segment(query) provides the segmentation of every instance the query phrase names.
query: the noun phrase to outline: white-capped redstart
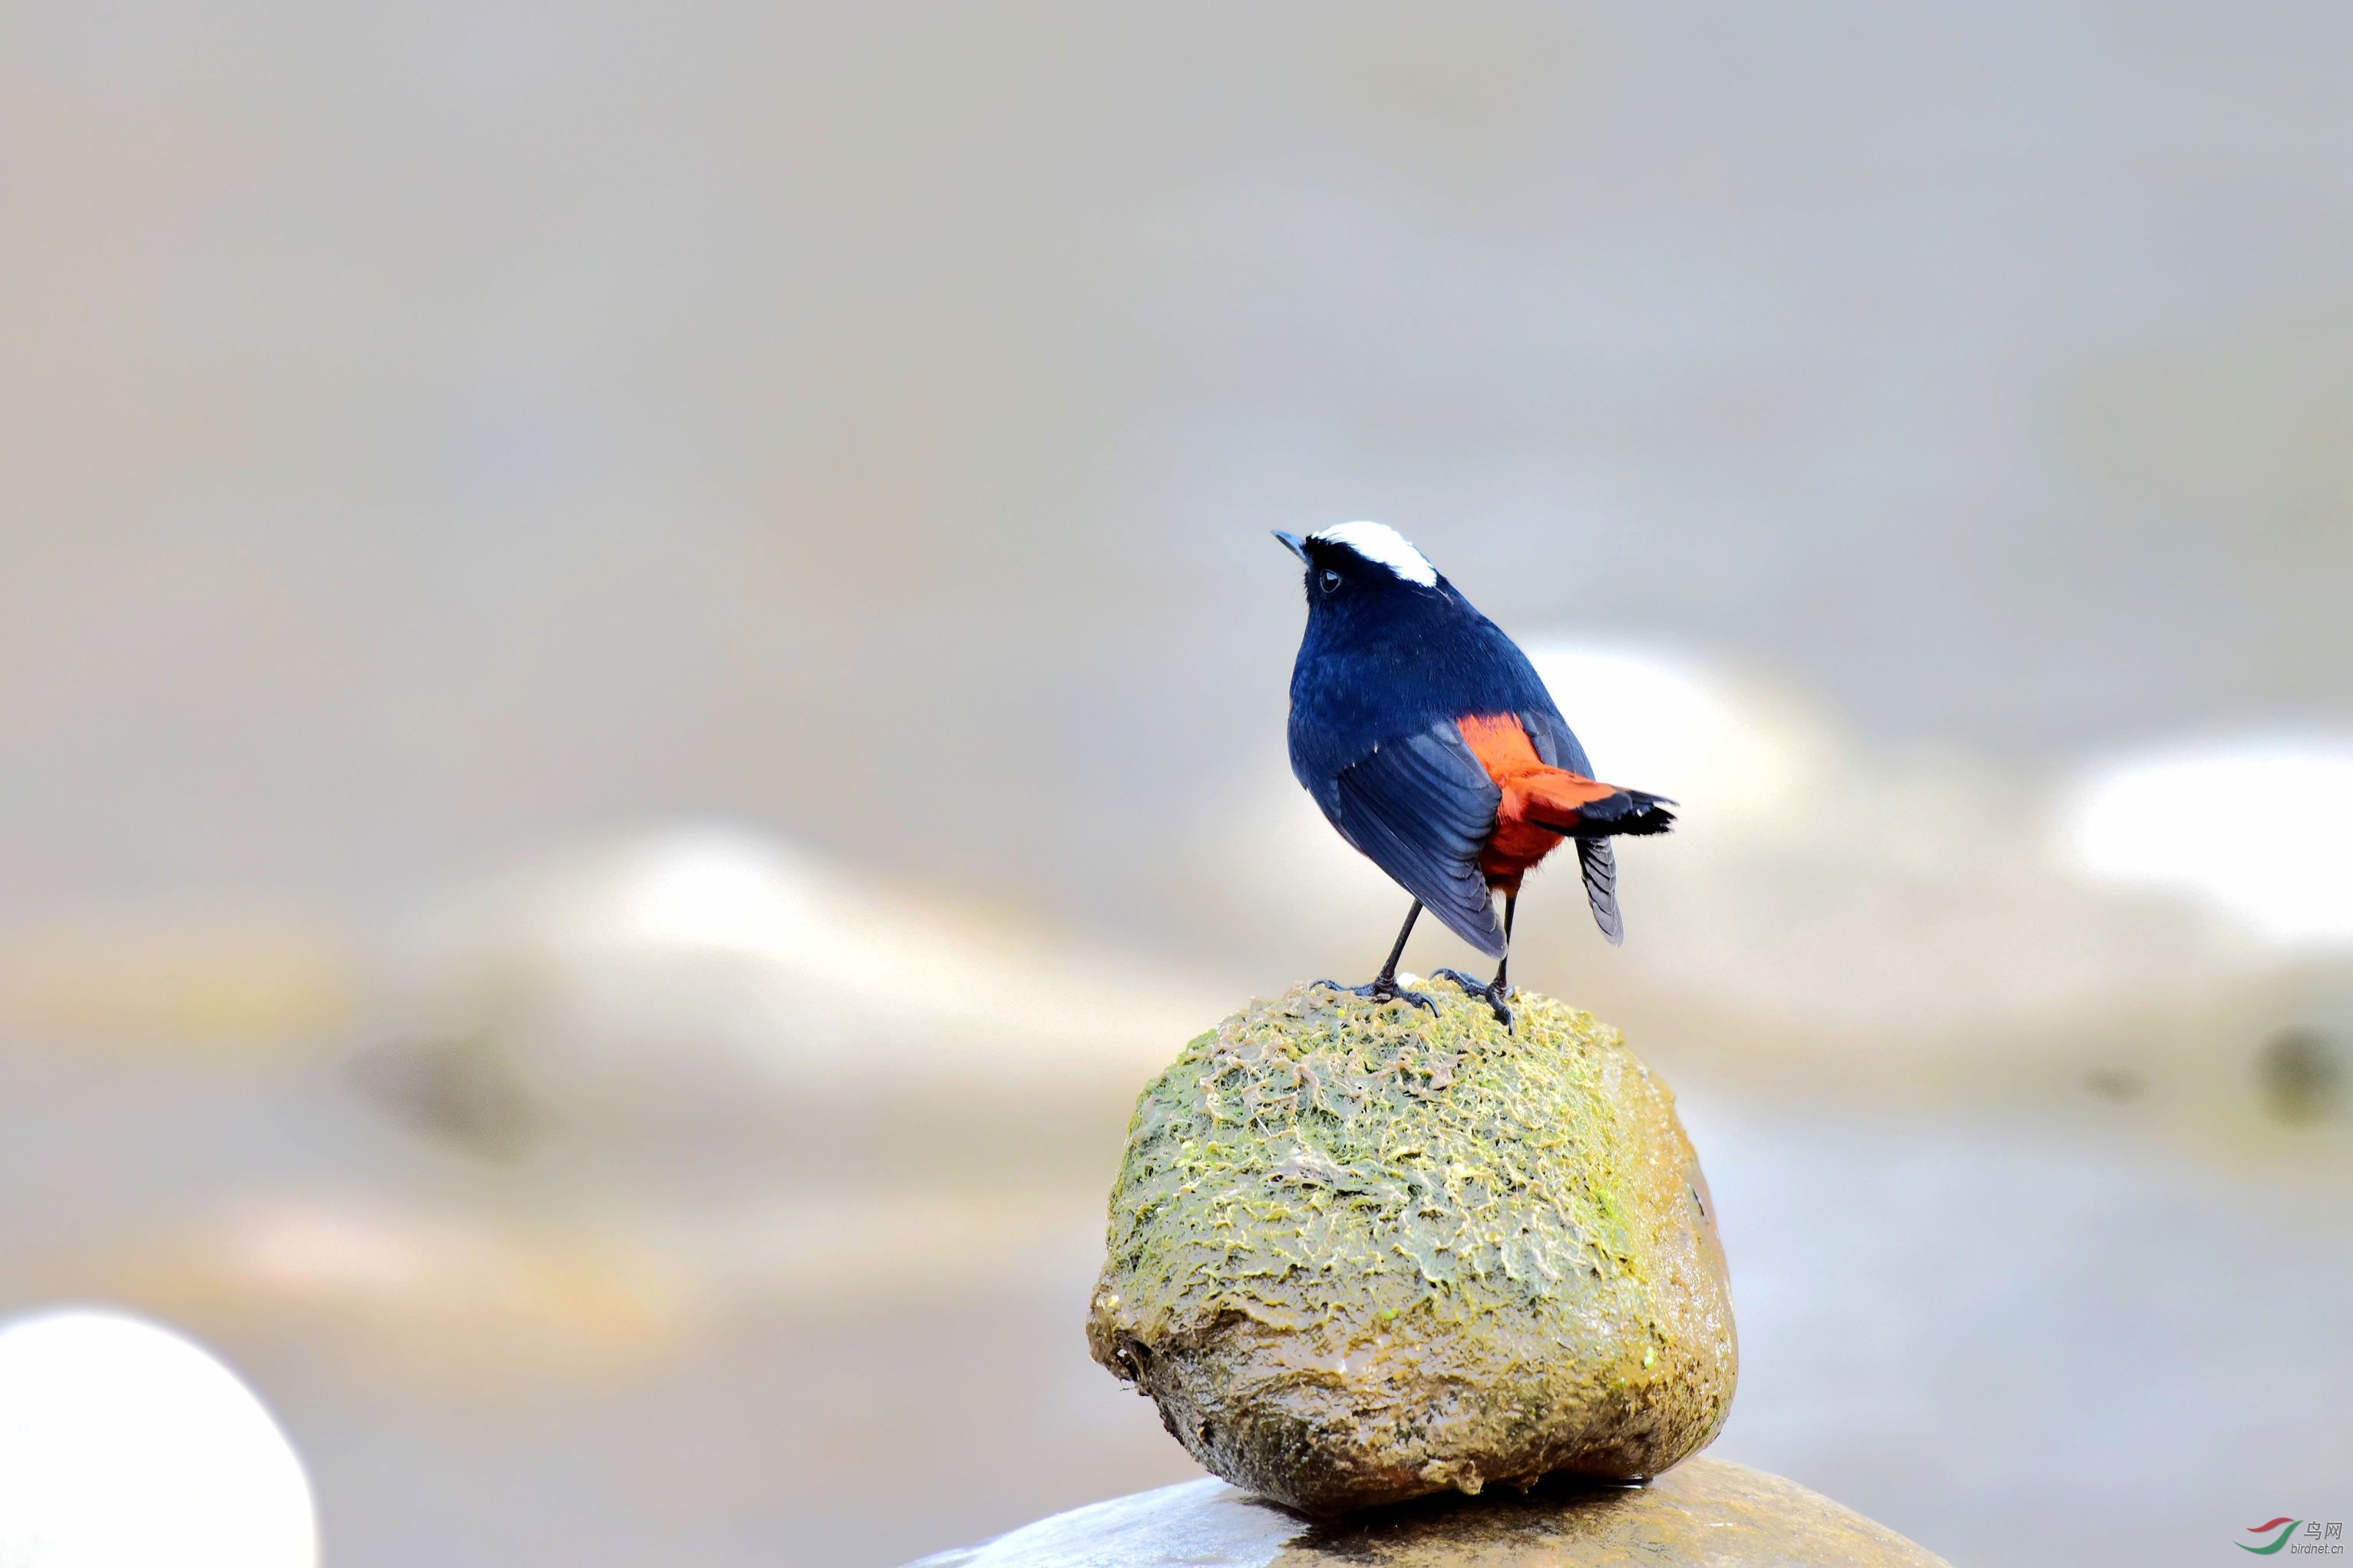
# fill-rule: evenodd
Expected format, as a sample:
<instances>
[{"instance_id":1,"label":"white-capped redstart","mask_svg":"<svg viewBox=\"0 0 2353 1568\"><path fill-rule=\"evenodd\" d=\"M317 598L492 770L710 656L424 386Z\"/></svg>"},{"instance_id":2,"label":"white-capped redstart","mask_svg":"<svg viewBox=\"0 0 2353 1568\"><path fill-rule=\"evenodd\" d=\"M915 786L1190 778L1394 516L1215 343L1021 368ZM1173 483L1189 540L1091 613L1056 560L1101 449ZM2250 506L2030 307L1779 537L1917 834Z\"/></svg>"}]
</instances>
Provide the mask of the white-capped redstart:
<instances>
[{"instance_id":1,"label":"white-capped redstart","mask_svg":"<svg viewBox=\"0 0 2353 1568\"><path fill-rule=\"evenodd\" d=\"M1377 977L1366 986L1338 987L1382 1000L1398 996L1436 1010L1426 994L1398 989L1395 972L1420 910L1429 907L1450 930L1500 963L1492 983L1442 969L1438 974L1484 998L1508 1027L1508 947L1523 877L1566 839L1575 839L1588 901L1600 930L1613 945L1622 940L1611 837L1663 833L1672 823L1672 800L1596 780L1587 755L1527 658L1409 542L1382 523L1353 521L1303 537L1277 530L1275 536L1303 562L1309 617L1292 678L1288 742L1293 773L1340 835L1408 890L1415 900ZM1505 900L1499 920L1493 893Z\"/></svg>"}]
</instances>

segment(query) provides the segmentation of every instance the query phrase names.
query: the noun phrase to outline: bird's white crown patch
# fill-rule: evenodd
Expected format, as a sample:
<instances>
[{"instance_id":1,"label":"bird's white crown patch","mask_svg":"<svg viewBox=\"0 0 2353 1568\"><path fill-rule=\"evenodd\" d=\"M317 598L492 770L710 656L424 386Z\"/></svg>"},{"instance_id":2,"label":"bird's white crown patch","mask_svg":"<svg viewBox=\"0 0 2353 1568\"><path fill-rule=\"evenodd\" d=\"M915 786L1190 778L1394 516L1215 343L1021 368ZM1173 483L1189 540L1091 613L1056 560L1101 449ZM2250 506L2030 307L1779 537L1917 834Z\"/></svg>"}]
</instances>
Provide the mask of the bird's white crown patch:
<instances>
[{"instance_id":1,"label":"bird's white crown patch","mask_svg":"<svg viewBox=\"0 0 2353 1568\"><path fill-rule=\"evenodd\" d=\"M1371 521L1353 521L1324 529L1312 536L1314 540L1345 545L1368 560L1382 564L1401 579L1424 586L1434 586L1439 579L1437 570L1417 548L1389 526Z\"/></svg>"}]
</instances>

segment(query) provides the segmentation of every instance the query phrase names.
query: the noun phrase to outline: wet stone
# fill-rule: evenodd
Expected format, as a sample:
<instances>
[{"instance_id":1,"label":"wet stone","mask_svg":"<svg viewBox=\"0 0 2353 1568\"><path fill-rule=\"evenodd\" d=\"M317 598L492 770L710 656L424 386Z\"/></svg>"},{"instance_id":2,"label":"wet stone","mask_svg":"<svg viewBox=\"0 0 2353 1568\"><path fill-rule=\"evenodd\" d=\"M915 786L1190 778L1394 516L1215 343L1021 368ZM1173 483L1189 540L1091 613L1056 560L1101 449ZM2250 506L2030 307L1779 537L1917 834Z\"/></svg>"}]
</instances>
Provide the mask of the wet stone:
<instances>
[{"instance_id":1,"label":"wet stone","mask_svg":"<svg viewBox=\"0 0 2353 1568\"><path fill-rule=\"evenodd\" d=\"M1942 1568L1942 1560L1883 1527L1789 1481L1737 1465L1700 1458L1639 1487L1555 1480L1528 1492L1433 1498L1321 1524L1209 1479L1094 1504L1043 1521L981 1546L934 1555L914 1568L1598 1568L1631 1563L1672 1563L1689 1568Z\"/></svg>"}]
</instances>

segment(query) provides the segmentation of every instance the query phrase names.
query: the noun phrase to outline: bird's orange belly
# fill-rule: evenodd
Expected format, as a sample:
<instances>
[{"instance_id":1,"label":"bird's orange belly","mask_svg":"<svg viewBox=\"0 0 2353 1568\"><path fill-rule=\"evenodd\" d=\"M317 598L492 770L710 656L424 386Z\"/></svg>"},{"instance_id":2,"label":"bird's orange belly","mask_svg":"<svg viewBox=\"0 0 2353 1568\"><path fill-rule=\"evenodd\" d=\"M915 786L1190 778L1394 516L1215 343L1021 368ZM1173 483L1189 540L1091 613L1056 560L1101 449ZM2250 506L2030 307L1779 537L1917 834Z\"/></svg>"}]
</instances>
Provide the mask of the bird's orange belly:
<instances>
[{"instance_id":1,"label":"bird's orange belly","mask_svg":"<svg viewBox=\"0 0 2353 1568\"><path fill-rule=\"evenodd\" d=\"M1559 834L1525 821L1519 812L1524 804L1517 792L1507 788L1498 813L1496 828L1478 858L1481 870L1491 884L1515 889L1522 877L1564 841Z\"/></svg>"}]
</instances>

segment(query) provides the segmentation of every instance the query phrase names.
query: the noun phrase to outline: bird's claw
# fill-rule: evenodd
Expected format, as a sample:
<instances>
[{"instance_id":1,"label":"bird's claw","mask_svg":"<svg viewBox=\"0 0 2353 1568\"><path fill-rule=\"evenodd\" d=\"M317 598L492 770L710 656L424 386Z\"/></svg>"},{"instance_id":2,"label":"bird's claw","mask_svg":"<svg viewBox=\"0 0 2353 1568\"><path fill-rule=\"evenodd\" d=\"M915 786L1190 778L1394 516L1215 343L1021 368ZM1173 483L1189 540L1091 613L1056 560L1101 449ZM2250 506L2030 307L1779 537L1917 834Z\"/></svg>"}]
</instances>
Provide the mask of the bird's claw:
<instances>
[{"instance_id":1,"label":"bird's claw","mask_svg":"<svg viewBox=\"0 0 2353 1568\"><path fill-rule=\"evenodd\" d=\"M1391 981L1381 980L1356 985L1347 985L1324 978L1313 984L1335 991L1369 998L1377 1003L1401 1000L1428 1010L1435 1017L1438 1013L1437 1004L1426 993L1398 987Z\"/></svg>"},{"instance_id":2,"label":"bird's claw","mask_svg":"<svg viewBox=\"0 0 2353 1568\"><path fill-rule=\"evenodd\" d=\"M1479 997L1487 1002L1498 1022L1504 1026L1507 1033L1512 1031L1514 1025L1513 1016L1507 1003L1508 990L1499 982L1482 982L1455 969L1446 968L1434 971L1433 977L1451 981L1466 993Z\"/></svg>"}]
</instances>

